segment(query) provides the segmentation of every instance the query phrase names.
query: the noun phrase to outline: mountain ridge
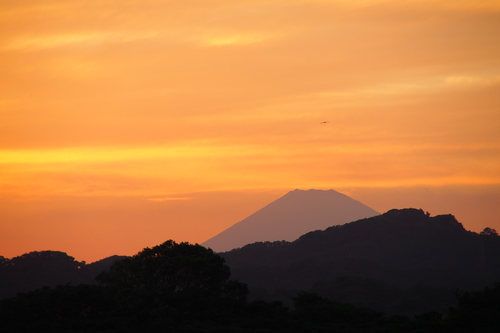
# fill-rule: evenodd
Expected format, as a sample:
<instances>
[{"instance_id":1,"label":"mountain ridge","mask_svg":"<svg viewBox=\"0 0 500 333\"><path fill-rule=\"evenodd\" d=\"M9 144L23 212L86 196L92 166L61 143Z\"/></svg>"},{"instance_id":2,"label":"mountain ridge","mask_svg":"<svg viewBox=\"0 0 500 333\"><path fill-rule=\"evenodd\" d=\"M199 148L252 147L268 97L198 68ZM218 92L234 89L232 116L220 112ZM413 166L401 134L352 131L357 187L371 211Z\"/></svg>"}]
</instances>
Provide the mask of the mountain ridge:
<instances>
[{"instance_id":1,"label":"mountain ridge","mask_svg":"<svg viewBox=\"0 0 500 333\"><path fill-rule=\"evenodd\" d=\"M394 209L380 215L305 234L293 242L258 242L221 254L232 271L233 277L248 284L253 298L258 299L287 299L301 289L323 294L340 295L344 293L345 301L360 305L375 291L384 294L380 289L390 290L396 300L391 311L398 308L397 302L413 302L411 298L420 298L419 293L428 293L432 299L453 299L451 289L475 290L500 280L500 238L495 232L478 234L467 230L451 214L432 216L420 209ZM397 290L414 291L407 299L399 298ZM354 293L347 295L342 291L347 281ZM441 309L452 305L439 300ZM376 307L382 305L374 301L369 305Z\"/></svg>"},{"instance_id":2,"label":"mountain ridge","mask_svg":"<svg viewBox=\"0 0 500 333\"><path fill-rule=\"evenodd\" d=\"M451 214L432 216L420 209L393 209L383 214L320 230L308 232L292 242L283 241L250 243L241 248L218 254L224 258L232 273L232 278L248 284L251 299L290 301L299 291L308 291L340 301L393 313L414 314L426 311L445 311L455 300L452 289L475 290L500 280L500 238L495 230L487 228L480 234L467 230ZM11 296L20 291L27 291L47 285L89 283L95 283L95 275L123 257L113 256L88 265L58 251L42 251L29 253L9 260L0 256L0 298Z\"/></svg>"}]
</instances>

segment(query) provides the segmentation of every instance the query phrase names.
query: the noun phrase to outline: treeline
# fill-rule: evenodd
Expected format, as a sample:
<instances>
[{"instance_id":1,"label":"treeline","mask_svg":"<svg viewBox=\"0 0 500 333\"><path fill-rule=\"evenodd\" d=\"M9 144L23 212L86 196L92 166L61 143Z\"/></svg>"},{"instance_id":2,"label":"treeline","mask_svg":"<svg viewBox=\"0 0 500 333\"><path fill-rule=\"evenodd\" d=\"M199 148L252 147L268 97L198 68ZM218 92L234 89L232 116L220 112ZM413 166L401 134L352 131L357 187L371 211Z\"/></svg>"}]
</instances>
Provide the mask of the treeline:
<instances>
[{"instance_id":1,"label":"treeline","mask_svg":"<svg viewBox=\"0 0 500 333\"><path fill-rule=\"evenodd\" d=\"M98 284L67 285L43 288L28 292L0 301L0 331L5 332L169 332L340 332L359 333L382 332L455 332L497 332L500 322L500 284L481 291L457 294L458 305L445 313L430 312L411 317L387 315L382 312L333 301L313 293L302 292L292 297L293 307L285 307L282 302L247 301L248 288L245 284L230 279L230 270L222 257L201 246L169 241L152 248L147 248L132 257L117 261L107 270L97 276Z\"/></svg>"},{"instance_id":2,"label":"treeline","mask_svg":"<svg viewBox=\"0 0 500 333\"><path fill-rule=\"evenodd\" d=\"M102 271L107 269L116 261L127 257L123 256L114 256L106 258L87 265L84 261L80 262L63 252L57 251L35 251L18 256L11 259L0 256L0 299L14 296L19 292L24 292L47 286L55 286L70 283L75 285L83 283L90 284L95 282L94 277Z\"/></svg>"}]
</instances>

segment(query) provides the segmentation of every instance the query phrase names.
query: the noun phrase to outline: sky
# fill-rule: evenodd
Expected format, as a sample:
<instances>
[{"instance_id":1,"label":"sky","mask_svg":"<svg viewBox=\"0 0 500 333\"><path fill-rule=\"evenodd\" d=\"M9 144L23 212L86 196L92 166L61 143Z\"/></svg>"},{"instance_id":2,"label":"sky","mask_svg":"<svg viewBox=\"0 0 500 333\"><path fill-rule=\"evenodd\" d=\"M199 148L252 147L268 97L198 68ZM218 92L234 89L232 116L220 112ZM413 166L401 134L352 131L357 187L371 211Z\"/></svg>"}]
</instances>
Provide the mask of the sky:
<instances>
[{"instance_id":1,"label":"sky","mask_svg":"<svg viewBox=\"0 0 500 333\"><path fill-rule=\"evenodd\" d=\"M295 188L336 189L382 213L393 208L416 207L437 214L453 214L466 229L478 232L487 227L500 228L500 1L398 0L201 0L86 0L0 1L0 255L10 258L30 251L59 250L87 263L115 254L130 255L170 239L201 243Z\"/></svg>"}]
</instances>

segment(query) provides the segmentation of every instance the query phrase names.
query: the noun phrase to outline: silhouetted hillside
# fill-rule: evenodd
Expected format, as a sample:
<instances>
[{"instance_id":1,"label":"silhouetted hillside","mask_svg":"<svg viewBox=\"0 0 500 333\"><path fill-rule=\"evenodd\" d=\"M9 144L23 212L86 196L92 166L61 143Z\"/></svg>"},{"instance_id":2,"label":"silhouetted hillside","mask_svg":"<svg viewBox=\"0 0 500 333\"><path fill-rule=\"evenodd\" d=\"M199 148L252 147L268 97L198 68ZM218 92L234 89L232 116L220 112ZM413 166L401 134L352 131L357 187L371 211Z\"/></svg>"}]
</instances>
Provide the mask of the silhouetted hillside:
<instances>
[{"instance_id":1,"label":"silhouetted hillside","mask_svg":"<svg viewBox=\"0 0 500 333\"><path fill-rule=\"evenodd\" d=\"M286 241L253 243L242 248L221 254L232 271L232 277L249 285L251 299L280 300L291 306L291 298L301 291L313 292L336 301L346 302L391 313L416 314L431 310L443 312L456 301L453 292L457 288L464 290L476 290L500 280L500 238L494 230L487 228L480 234L468 231L451 215L431 216L423 211L415 209L390 210L381 215L305 234L292 243ZM43 251L30 253L10 259L0 257L0 298L14 295L18 292L31 290L45 286L86 283L93 283L96 275L124 257L115 256L87 265L62 252Z\"/></svg>"},{"instance_id":2,"label":"silhouetted hillside","mask_svg":"<svg viewBox=\"0 0 500 333\"><path fill-rule=\"evenodd\" d=\"M340 300L366 305L373 291L397 295L407 294L410 299L426 292L412 292L413 286L420 286L433 295L429 298L439 298L442 305L447 296L441 292L443 288L450 290L456 288L472 290L500 280L500 236L481 234L468 231L451 215L442 215L433 217L421 210L413 209L389 210L384 214L339 226L334 226L322 231L309 232L293 242L273 242L256 243L222 254L231 268L234 277L248 284L255 298L270 298L281 295L286 297L298 290L313 290ZM351 287L360 292L337 297L341 289L339 279L347 277L357 277L350 280ZM429 300L414 300L425 303ZM403 301L400 296L396 301ZM373 285L369 289L367 283Z\"/></svg>"},{"instance_id":3,"label":"silhouetted hillside","mask_svg":"<svg viewBox=\"0 0 500 333\"><path fill-rule=\"evenodd\" d=\"M197 244L179 243L169 240L152 248L146 248L132 257L115 262L108 270L98 275L99 284L86 284L45 287L0 300L0 326L2 332L52 332L56 333L77 332L85 333L96 332L107 333L164 332L204 332L312 333L323 332L350 333L387 333L394 332L417 333L497 333L500 322L500 284L495 284L480 291L456 293L456 305L440 313L429 311L410 317L398 315L388 315L380 311L336 301L311 292L298 292L291 297L292 307L288 308L282 302L247 301L248 288L245 284L231 279L230 269L218 254ZM316 288L330 297L357 297L368 292L373 299L379 299L388 304L398 299L397 292L403 290L376 280L350 277L336 279L335 283L317 284ZM59 262L71 263L71 257L52 252L30 254L24 257L48 258L57 257ZM404 289L407 295L424 299L431 289L420 286ZM418 313L414 307L404 311Z\"/></svg>"},{"instance_id":4,"label":"silhouetted hillside","mask_svg":"<svg viewBox=\"0 0 500 333\"><path fill-rule=\"evenodd\" d=\"M88 283L93 282L95 277L100 273L104 271L109 269L116 261L124 259L130 257L126 256L114 255L109 257L108 257L84 266L83 269L85 275Z\"/></svg>"},{"instance_id":5,"label":"silhouetted hillside","mask_svg":"<svg viewBox=\"0 0 500 333\"><path fill-rule=\"evenodd\" d=\"M7 297L14 296L19 292L23 292L32 290L46 286L52 286L68 284L93 283L96 275L107 269L117 260L125 258L124 256L113 256L88 265L84 262L78 262L72 257L63 252L55 251L35 251L10 259L0 257L0 299Z\"/></svg>"},{"instance_id":6,"label":"silhouetted hillside","mask_svg":"<svg viewBox=\"0 0 500 333\"><path fill-rule=\"evenodd\" d=\"M447 322L440 314L424 314L414 320L399 316L387 316L378 311L329 300L316 294L303 292L293 296L293 308L289 309L279 302L248 302L246 297L248 292L246 285L230 279L230 268L224 264L224 259L212 251L197 244L179 243L169 240L152 248L147 248L130 258L115 262L108 270L97 277L99 284L64 285L53 288L47 287L24 293L0 301L0 320L2 332L131 332L187 332L251 332L302 333L306 332L369 333L405 332L409 333L456 332L455 327L450 325L456 317ZM482 294L472 294L463 299L456 313L460 314L472 305L467 299L498 298L496 290ZM463 321L470 326L477 327L480 316L467 316ZM496 327L498 320L479 322L481 328ZM489 316L495 317L498 311L488 311Z\"/></svg>"}]
</instances>

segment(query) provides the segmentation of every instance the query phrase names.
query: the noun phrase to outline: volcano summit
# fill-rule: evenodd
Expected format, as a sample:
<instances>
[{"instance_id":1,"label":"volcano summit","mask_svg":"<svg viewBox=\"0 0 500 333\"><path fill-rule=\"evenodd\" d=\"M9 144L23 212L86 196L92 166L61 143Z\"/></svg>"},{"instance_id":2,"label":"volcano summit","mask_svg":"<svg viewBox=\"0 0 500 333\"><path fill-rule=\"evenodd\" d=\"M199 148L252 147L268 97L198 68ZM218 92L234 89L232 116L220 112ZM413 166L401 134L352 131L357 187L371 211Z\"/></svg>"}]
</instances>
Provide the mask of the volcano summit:
<instances>
[{"instance_id":1,"label":"volcano summit","mask_svg":"<svg viewBox=\"0 0 500 333\"><path fill-rule=\"evenodd\" d=\"M203 243L203 246L212 248L216 252L228 251L250 243L268 241L277 241L281 240L292 241L309 231L322 230L330 226L343 224L357 220L374 216L380 214L367 206L345 195L333 190L301 190L297 189L290 192Z\"/></svg>"}]
</instances>

